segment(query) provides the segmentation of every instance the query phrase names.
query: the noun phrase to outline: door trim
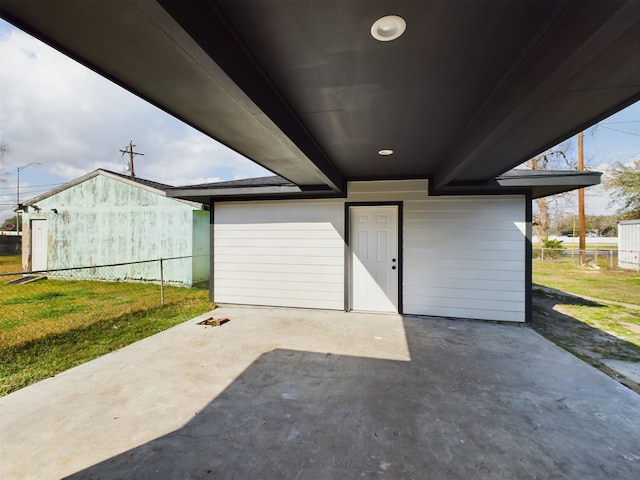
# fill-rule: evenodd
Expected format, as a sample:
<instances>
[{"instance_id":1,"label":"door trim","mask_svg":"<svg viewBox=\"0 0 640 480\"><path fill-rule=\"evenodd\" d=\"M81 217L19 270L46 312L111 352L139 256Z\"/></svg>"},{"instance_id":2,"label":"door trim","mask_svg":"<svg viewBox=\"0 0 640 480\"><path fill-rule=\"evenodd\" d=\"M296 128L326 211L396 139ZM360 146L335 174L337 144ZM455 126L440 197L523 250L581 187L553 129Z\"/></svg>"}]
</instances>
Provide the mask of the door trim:
<instances>
[{"instance_id":1,"label":"door trim","mask_svg":"<svg viewBox=\"0 0 640 480\"><path fill-rule=\"evenodd\" d=\"M351 225L350 218L350 208L352 207L396 206L398 215L397 220L398 271L398 283L397 287L398 295L398 314L403 314L403 293L402 289L403 281L403 201L388 201L386 202L345 202L344 217L345 232L344 233L345 242L344 265L344 309L346 312L351 311L351 285L352 281L351 276L351 240L350 229Z\"/></svg>"}]
</instances>

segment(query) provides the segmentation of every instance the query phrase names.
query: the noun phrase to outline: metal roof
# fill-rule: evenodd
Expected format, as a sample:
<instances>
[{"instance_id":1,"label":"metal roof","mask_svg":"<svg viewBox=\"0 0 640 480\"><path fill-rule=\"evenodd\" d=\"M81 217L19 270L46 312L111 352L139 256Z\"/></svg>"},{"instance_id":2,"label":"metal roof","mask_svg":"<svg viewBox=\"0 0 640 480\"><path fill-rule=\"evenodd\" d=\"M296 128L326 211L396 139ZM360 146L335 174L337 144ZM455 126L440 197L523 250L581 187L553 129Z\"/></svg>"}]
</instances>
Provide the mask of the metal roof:
<instances>
[{"instance_id":1,"label":"metal roof","mask_svg":"<svg viewBox=\"0 0 640 480\"><path fill-rule=\"evenodd\" d=\"M50 197L84 182L97 176L104 176L151 192L159 195L171 198L199 209L208 209L208 198L204 202L200 201L173 197L166 193L173 188L169 185L137 177L133 177L103 169L97 169L55 188L27 200L17 207L17 210L23 206L31 206L42 200Z\"/></svg>"}]
</instances>

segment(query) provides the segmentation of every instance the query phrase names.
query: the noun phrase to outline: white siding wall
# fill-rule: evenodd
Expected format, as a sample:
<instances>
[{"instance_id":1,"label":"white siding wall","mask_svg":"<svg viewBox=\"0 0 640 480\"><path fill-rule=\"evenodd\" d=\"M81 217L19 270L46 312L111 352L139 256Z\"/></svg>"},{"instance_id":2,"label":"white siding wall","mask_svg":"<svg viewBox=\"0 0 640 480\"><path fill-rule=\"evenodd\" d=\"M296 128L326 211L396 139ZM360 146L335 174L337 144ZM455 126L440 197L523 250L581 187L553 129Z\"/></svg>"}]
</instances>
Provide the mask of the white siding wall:
<instances>
[{"instance_id":1,"label":"white siding wall","mask_svg":"<svg viewBox=\"0 0 640 480\"><path fill-rule=\"evenodd\" d=\"M262 305L336 309L344 309L344 213L342 201L297 201L230 203L214 204L214 301L222 303L240 303Z\"/></svg>"},{"instance_id":2,"label":"white siding wall","mask_svg":"<svg viewBox=\"0 0 640 480\"><path fill-rule=\"evenodd\" d=\"M403 311L407 314L443 316L521 322L525 320L525 196L428 197L426 180L411 181L350 182L347 200L327 200L219 203L215 205L214 250L215 273L214 300L221 303L232 303L338 309L344 308L344 202L371 202L402 201L404 210L403 239Z\"/></svg>"},{"instance_id":3,"label":"white siding wall","mask_svg":"<svg viewBox=\"0 0 640 480\"><path fill-rule=\"evenodd\" d=\"M403 201L403 312L407 314L426 315L521 322L525 321L525 243L526 228L525 217L526 205L524 196L478 196L428 197L426 180L407 181L355 182L349 184L349 201Z\"/></svg>"},{"instance_id":4,"label":"white siding wall","mask_svg":"<svg viewBox=\"0 0 640 480\"><path fill-rule=\"evenodd\" d=\"M404 255L403 292L405 313L521 322L525 320L525 200L523 196L493 197L480 196L476 197L433 197L425 200L404 202Z\"/></svg>"}]
</instances>

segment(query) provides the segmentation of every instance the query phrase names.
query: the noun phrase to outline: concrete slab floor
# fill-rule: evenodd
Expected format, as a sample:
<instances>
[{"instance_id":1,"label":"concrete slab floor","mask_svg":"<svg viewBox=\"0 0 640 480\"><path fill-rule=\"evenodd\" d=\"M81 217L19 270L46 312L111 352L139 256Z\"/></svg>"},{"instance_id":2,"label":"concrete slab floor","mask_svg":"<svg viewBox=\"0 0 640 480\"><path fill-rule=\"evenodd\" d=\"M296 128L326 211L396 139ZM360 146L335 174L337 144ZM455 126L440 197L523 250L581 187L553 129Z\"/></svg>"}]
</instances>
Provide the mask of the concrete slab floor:
<instances>
[{"instance_id":1,"label":"concrete slab floor","mask_svg":"<svg viewBox=\"0 0 640 480\"><path fill-rule=\"evenodd\" d=\"M637 383L640 384L640 362L633 362L610 359L603 359L602 362L603 363L610 368L618 372Z\"/></svg>"},{"instance_id":2,"label":"concrete slab floor","mask_svg":"<svg viewBox=\"0 0 640 480\"><path fill-rule=\"evenodd\" d=\"M0 477L4 479L90 478L247 479L427 479L640 479L640 396L523 326L467 321L318 311L236 307L223 307L213 313L232 320L219 328L196 325L201 317L0 399Z\"/></svg>"}]
</instances>

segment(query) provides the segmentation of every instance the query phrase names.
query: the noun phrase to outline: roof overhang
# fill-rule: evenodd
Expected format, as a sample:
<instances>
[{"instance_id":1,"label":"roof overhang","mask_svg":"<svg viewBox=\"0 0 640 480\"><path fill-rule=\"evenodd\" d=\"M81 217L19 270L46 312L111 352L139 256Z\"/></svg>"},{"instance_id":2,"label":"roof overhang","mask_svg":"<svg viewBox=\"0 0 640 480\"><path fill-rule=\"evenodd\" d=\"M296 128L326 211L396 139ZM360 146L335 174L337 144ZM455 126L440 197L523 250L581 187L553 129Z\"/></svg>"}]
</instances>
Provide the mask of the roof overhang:
<instances>
[{"instance_id":1,"label":"roof overhang","mask_svg":"<svg viewBox=\"0 0 640 480\"><path fill-rule=\"evenodd\" d=\"M175 187L167 189L167 196L205 203L224 201L292 199L337 198L345 195L322 185L301 187L279 176L268 177L190 186Z\"/></svg>"},{"instance_id":2,"label":"roof overhang","mask_svg":"<svg viewBox=\"0 0 640 480\"><path fill-rule=\"evenodd\" d=\"M347 181L428 178L433 193L452 191L461 183L483 184L594 123L640 99L640 0L579 1L559 0L453 0L445 2L393 0L343 2L272 0L141 0L97 1L1 0L0 16L303 189L322 187L344 195ZM369 34L373 21L390 12L405 18L408 27L403 35L392 42L379 42ZM382 148L395 150L391 158L377 155Z\"/></svg>"},{"instance_id":3,"label":"roof overhang","mask_svg":"<svg viewBox=\"0 0 640 480\"><path fill-rule=\"evenodd\" d=\"M564 193L579 189L597 185L601 183L602 172L586 171L524 171L527 173L520 173L524 170L512 170L496 178L496 182L502 189L523 189L528 188L531 190L533 199Z\"/></svg>"},{"instance_id":4,"label":"roof overhang","mask_svg":"<svg viewBox=\"0 0 640 480\"><path fill-rule=\"evenodd\" d=\"M563 193L599 184L602 173L589 171L559 171L514 169L487 182L468 182L451 185L436 193L440 195L490 195L523 194L531 195L532 199ZM304 189L278 176L191 186L171 188L167 190L167 196L205 203L209 202L290 199L333 198L346 196L325 188L314 188Z\"/></svg>"},{"instance_id":5,"label":"roof overhang","mask_svg":"<svg viewBox=\"0 0 640 480\"><path fill-rule=\"evenodd\" d=\"M540 198L563 193L600 184L602 173L590 171L562 171L513 169L487 182L482 183L464 182L451 184L441 191L442 194L467 194L474 193L483 194L530 193L533 199Z\"/></svg>"}]
</instances>

